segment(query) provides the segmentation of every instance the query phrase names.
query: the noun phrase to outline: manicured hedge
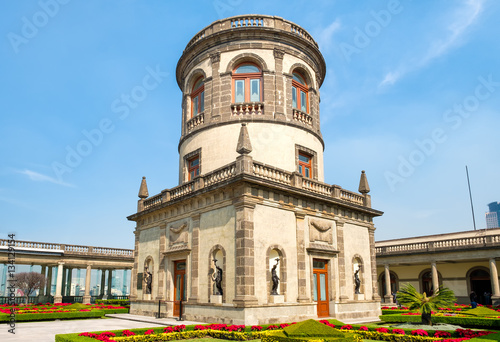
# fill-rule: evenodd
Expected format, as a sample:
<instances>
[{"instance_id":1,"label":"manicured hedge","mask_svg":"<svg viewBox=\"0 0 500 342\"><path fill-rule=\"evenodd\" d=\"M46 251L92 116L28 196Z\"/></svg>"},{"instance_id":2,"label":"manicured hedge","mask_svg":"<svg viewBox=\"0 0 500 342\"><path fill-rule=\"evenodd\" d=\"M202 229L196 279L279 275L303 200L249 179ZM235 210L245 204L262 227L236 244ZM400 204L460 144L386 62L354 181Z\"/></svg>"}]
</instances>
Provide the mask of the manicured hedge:
<instances>
[{"instance_id":1,"label":"manicured hedge","mask_svg":"<svg viewBox=\"0 0 500 342\"><path fill-rule=\"evenodd\" d=\"M82 311L59 313L56 312L52 313L35 313L19 314L15 316L16 322L31 321L39 321L46 320L65 319L98 318L105 316L105 311L101 310L93 310L91 311ZM6 322L10 321L10 315L6 314L0 314L0 322Z\"/></svg>"},{"instance_id":2,"label":"manicured hedge","mask_svg":"<svg viewBox=\"0 0 500 342\"><path fill-rule=\"evenodd\" d=\"M107 299L109 300L96 299L95 302L95 304L99 304L114 305L119 305L123 306L125 305L129 305L130 301L127 299Z\"/></svg>"},{"instance_id":3,"label":"manicured hedge","mask_svg":"<svg viewBox=\"0 0 500 342\"><path fill-rule=\"evenodd\" d=\"M466 327L487 328L500 329L500 319L489 318L471 317L442 316L441 316L432 316L432 323L444 323L458 325ZM407 322L414 323L421 322L421 316L383 315L379 317L383 321L389 323L403 323Z\"/></svg>"}]
</instances>

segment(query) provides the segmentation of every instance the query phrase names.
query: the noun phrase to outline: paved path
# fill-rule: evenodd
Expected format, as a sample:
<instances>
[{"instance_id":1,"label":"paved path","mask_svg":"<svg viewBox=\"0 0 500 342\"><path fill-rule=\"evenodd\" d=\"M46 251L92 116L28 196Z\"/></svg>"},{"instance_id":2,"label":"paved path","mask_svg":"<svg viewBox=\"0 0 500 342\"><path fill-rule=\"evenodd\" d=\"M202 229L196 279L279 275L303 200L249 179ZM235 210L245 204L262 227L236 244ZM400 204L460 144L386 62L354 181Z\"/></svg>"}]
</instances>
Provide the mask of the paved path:
<instances>
[{"instance_id":1,"label":"paved path","mask_svg":"<svg viewBox=\"0 0 500 342\"><path fill-rule=\"evenodd\" d=\"M99 319L75 320L37 322L16 323L15 335L8 332L9 326L6 324L0 324L0 342L26 342L30 341L43 342L55 342L55 334L73 333L77 332L127 329L153 327L172 325L189 324L200 324L196 322L181 321L179 322L174 319L157 319L150 317L125 314L110 315L111 316L118 316L121 318Z\"/></svg>"}]
</instances>

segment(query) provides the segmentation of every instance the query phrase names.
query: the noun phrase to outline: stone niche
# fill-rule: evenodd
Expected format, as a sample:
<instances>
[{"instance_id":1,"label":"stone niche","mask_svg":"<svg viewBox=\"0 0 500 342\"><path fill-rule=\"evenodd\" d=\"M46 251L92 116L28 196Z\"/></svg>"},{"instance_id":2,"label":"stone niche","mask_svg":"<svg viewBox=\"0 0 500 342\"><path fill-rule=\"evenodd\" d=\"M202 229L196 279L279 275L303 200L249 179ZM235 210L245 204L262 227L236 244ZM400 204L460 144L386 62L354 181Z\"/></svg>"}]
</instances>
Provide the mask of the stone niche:
<instances>
[{"instance_id":1,"label":"stone niche","mask_svg":"<svg viewBox=\"0 0 500 342\"><path fill-rule=\"evenodd\" d=\"M334 222L322 219L310 218L309 221L309 238L310 242L323 242L327 243L332 246L333 242L333 228Z\"/></svg>"}]
</instances>

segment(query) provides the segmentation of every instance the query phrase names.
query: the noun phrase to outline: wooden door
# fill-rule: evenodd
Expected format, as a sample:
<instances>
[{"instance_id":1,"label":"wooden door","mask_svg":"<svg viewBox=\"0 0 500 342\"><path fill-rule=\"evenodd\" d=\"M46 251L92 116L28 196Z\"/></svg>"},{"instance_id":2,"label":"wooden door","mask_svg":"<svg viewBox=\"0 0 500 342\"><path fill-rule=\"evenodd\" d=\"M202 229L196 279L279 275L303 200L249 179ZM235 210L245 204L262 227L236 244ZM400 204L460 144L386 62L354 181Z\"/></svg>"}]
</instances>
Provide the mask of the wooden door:
<instances>
[{"instance_id":1,"label":"wooden door","mask_svg":"<svg viewBox=\"0 0 500 342\"><path fill-rule=\"evenodd\" d=\"M174 261L174 309L173 316L179 316L180 312L180 301L186 301L186 276L185 272L186 268L186 260Z\"/></svg>"},{"instance_id":2,"label":"wooden door","mask_svg":"<svg viewBox=\"0 0 500 342\"><path fill-rule=\"evenodd\" d=\"M328 280L328 262L325 260L313 259L313 300L317 302L317 313L318 317L329 317L329 307Z\"/></svg>"}]
</instances>

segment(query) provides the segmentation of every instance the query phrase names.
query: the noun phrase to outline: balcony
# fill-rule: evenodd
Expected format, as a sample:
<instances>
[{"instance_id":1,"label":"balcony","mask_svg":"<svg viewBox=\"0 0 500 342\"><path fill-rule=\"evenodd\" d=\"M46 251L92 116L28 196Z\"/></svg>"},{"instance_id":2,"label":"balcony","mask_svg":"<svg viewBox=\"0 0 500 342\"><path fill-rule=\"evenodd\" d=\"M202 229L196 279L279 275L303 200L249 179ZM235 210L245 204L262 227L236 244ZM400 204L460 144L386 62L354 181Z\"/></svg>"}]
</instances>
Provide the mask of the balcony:
<instances>
[{"instance_id":1,"label":"balcony","mask_svg":"<svg viewBox=\"0 0 500 342\"><path fill-rule=\"evenodd\" d=\"M193 129L199 126L204 124L204 113L202 112L187 121L186 125L187 131L188 132L192 131Z\"/></svg>"},{"instance_id":2,"label":"balcony","mask_svg":"<svg viewBox=\"0 0 500 342\"><path fill-rule=\"evenodd\" d=\"M231 107L231 111L233 116L257 115L263 115L264 105L262 102L251 102L247 103L240 103L232 104Z\"/></svg>"}]
</instances>

